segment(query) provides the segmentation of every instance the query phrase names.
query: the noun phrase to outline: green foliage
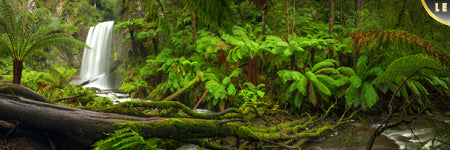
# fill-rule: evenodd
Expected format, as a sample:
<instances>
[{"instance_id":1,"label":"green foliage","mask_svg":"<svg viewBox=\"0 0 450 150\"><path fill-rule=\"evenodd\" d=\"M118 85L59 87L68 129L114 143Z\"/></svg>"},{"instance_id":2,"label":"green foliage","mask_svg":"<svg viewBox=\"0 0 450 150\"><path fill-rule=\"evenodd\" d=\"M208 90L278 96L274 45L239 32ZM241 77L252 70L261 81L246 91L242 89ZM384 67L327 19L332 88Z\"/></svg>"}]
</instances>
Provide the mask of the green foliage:
<instances>
[{"instance_id":1,"label":"green foliage","mask_svg":"<svg viewBox=\"0 0 450 150\"><path fill-rule=\"evenodd\" d=\"M130 128L129 127L125 128L124 128L114 131L107 139L98 141L92 145L93 149L98 150L107 150L112 149L123 150L127 149L146 150L163 150L157 147L160 142L160 139L156 138L151 138L146 140L136 132Z\"/></svg>"},{"instance_id":2,"label":"green foliage","mask_svg":"<svg viewBox=\"0 0 450 150\"><path fill-rule=\"evenodd\" d=\"M20 83L22 60L32 60L33 55L52 56L43 51L43 49L60 50L71 50L76 47L84 47L85 44L75 39L66 32L77 31L77 27L64 23L61 19L48 17L49 15L48 11L44 9L38 9L32 12L25 10L16 15L9 0L2 0L0 3L0 12L3 14L0 17L0 52L8 54L14 61L20 62L20 64L14 64L14 67L17 67L21 69L14 70L14 78L18 77L18 83Z\"/></svg>"},{"instance_id":3,"label":"green foliage","mask_svg":"<svg viewBox=\"0 0 450 150\"><path fill-rule=\"evenodd\" d=\"M258 102L262 102L264 98L265 94L265 88L264 90L265 85L264 84L260 84L257 86L256 86L249 82L247 82L243 84L246 85L246 88L241 88L241 90L238 95L240 98L240 100L235 100L234 103L235 106L241 106L246 103Z\"/></svg>"},{"instance_id":4,"label":"green foliage","mask_svg":"<svg viewBox=\"0 0 450 150\"><path fill-rule=\"evenodd\" d=\"M233 16L231 8L232 2L228 0L186 0L187 5L191 8L194 12L202 17L201 21L202 21L207 25L217 30L222 31L230 31L231 28L233 24Z\"/></svg>"},{"instance_id":5,"label":"green foliage","mask_svg":"<svg viewBox=\"0 0 450 150\"><path fill-rule=\"evenodd\" d=\"M239 76L242 71L238 68L233 71L229 76L217 76L216 73L212 72L210 73L206 73L204 78L202 80L206 81L205 86L205 87L209 92L210 97L213 106L218 105L220 101L224 102L224 100L233 96L236 94L237 90L235 86L231 81L232 78L235 78ZM235 105L239 107L239 103Z\"/></svg>"},{"instance_id":6,"label":"green foliage","mask_svg":"<svg viewBox=\"0 0 450 150\"><path fill-rule=\"evenodd\" d=\"M402 83L405 78L418 69L422 67L430 67L422 69L414 76L408 80L406 86L403 87L399 93L406 99L412 94L425 96L429 94L428 89L425 88L427 84L434 86L440 93L445 95L449 93L448 83L444 82L445 79L448 74L448 68L443 65L439 60L427 55L420 54L416 55L405 56L400 58L391 63L386 69L386 71L374 80L374 84L381 84L387 87L386 91L389 90L393 91ZM407 93L406 88L408 88L411 92Z\"/></svg>"},{"instance_id":7,"label":"green foliage","mask_svg":"<svg viewBox=\"0 0 450 150\"><path fill-rule=\"evenodd\" d=\"M130 93L130 96L133 97L144 97L146 96L141 94L143 93L141 92L150 93L150 89L151 90L147 82L144 81L141 77L142 76L136 76L132 78L131 82L129 82L123 83L119 89L119 90Z\"/></svg>"},{"instance_id":8,"label":"green foliage","mask_svg":"<svg viewBox=\"0 0 450 150\"><path fill-rule=\"evenodd\" d=\"M245 26L244 27L236 26L233 28L233 33L232 35L228 34L224 34L222 37L225 41L226 42L235 47L231 49L230 48L229 54L227 59L234 61L244 60L250 58L252 59L258 57L261 52L268 49L266 45L263 40L263 36L258 36L258 33L261 32L261 27L257 26L253 26L249 24L245 24Z\"/></svg>"},{"instance_id":9,"label":"green foliage","mask_svg":"<svg viewBox=\"0 0 450 150\"><path fill-rule=\"evenodd\" d=\"M302 104L308 99L311 104L317 105L319 101L317 94L319 94L321 99L325 102L329 103L329 98L333 95L339 98L339 94L338 94L340 87L349 82L349 78L341 74L338 70L351 70L350 68L346 68L340 67L337 69L333 68L336 67L338 62L332 59L327 59L316 64L310 68L306 68L301 72L290 70L281 70L277 72L278 76L283 80L283 84L287 84L289 80L290 83L285 94L289 97L294 94L293 101L289 101L288 103L293 104L294 108L297 109L301 108Z\"/></svg>"},{"instance_id":10,"label":"green foliage","mask_svg":"<svg viewBox=\"0 0 450 150\"><path fill-rule=\"evenodd\" d=\"M373 79L377 77L383 73L383 69L379 67L372 67L367 63L369 63L369 59L366 55L362 55L358 60L356 68L356 73L353 73L350 78L350 85L345 92L346 106L350 106L357 107L361 106L364 109L370 108L378 101L379 97L374 87Z\"/></svg>"}]
</instances>

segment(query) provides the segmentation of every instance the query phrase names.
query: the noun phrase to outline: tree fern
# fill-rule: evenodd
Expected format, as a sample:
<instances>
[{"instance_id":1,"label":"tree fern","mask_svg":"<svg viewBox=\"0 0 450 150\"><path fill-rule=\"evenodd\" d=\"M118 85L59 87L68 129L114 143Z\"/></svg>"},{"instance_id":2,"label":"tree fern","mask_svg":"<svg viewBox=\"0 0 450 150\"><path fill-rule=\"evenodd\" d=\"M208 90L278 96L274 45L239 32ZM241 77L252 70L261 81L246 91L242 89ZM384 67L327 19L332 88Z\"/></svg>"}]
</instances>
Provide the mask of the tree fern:
<instances>
[{"instance_id":1,"label":"tree fern","mask_svg":"<svg viewBox=\"0 0 450 150\"><path fill-rule=\"evenodd\" d=\"M307 99L315 106L321 99L328 103L330 96L331 98L333 94L337 96L338 91L342 90L342 86L350 82L349 76L342 75L340 71L345 72L349 74L354 74L353 69L346 67L339 67L335 69L338 63L336 60L329 59L316 63L313 67L309 68L304 68L304 73L298 71L288 70L281 70L277 72L278 75L285 85L288 81L292 81L287 87L286 94L290 95L291 93L296 92L291 102L295 107L300 108L302 103Z\"/></svg>"},{"instance_id":2,"label":"tree fern","mask_svg":"<svg viewBox=\"0 0 450 150\"><path fill-rule=\"evenodd\" d=\"M55 18L48 18L48 11L41 9L37 9L36 11L32 12L25 10L16 15L9 0L0 0L0 12L3 14L0 17L0 31L1 37L0 48L4 49L11 58L13 58L13 64L14 68L13 73L14 78L13 82L19 85L21 79L24 59L28 59L31 55L43 50L44 48L55 49L53 48L63 49L69 46L76 47L85 47L84 43L74 39L74 38L66 33L68 31L75 31L76 27L66 24L62 20Z\"/></svg>"}]
</instances>

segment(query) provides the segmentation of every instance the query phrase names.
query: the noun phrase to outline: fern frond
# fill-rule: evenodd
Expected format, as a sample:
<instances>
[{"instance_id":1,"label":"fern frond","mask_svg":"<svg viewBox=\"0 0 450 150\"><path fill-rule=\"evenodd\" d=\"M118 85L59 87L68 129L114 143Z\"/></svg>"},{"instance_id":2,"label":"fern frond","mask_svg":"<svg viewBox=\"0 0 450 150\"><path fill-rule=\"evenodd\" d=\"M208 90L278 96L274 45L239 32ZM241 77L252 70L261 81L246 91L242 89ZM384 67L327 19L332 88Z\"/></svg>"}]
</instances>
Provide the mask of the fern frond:
<instances>
[{"instance_id":1,"label":"fern frond","mask_svg":"<svg viewBox=\"0 0 450 150\"><path fill-rule=\"evenodd\" d=\"M226 91L224 86L213 80L211 80L205 83L205 88L208 89L209 93L213 95L216 100L223 99L226 97L227 91ZM215 105L219 102L217 101L213 101L213 104Z\"/></svg>"},{"instance_id":2,"label":"fern frond","mask_svg":"<svg viewBox=\"0 0 450 150\"><path fill-rule=\"evenodd\" d=\"M317 89L319 91L328 96L331 96L331 92L329 88L320 81L315 74L310 71L309 71L304 74L307 76Z\"/></svg>"},{"instance_id":3,"label":"fern frond","mask_svg":"<svg viewBox=\"0 0 450 150\"><path fill-rule=\"evenodd\" d=\"M366 107L371 108L378 100L378 94L376 92L375 88L369 82L365 82L362 86L362 93L364 93L363 99L364 98L363 105L364 103Z\"/></svg>"},{"instance_id":4,"label":"fern frond","mask_svg":"<svg viewBox=\"0 0 450 150\"><path fill-rule=\"evenodd\" d=\"M367 31L363 32L357 33L352 33L348 35L351 36L355 43L359 45L362 44L368 45L374 43L388 43L392 41L392 40L404 42L409 44L413 44L417 45L426 51L419 51L413 48L414 49L407 49L410 51L414 51L417 53L425 53L436 58L441 61L444 65L450 65L450 57L443 53L435 49L432 45L432 44L425 40L423 40L415 36L405 33L396 32L390 31Z\"/></svg>"},{"instance_id":5,"label":"fern frond","mask_svg":"<svg viewBox=\"0 0 450 150\"><path fill-rule=\"evenodd\" d=\"M351 68L349 67L340 67L336 69L340 72L338 73L345 75L343 76L348 76L348 77L356 75L355 71Z\"/></svg>"},{"instance_id":6,"label":"fern frond","mask_svg":"<svg viewBox=\"0 0 450 150\"><path fill-rule=\"evenodd\" d=\"M444 67L439 61L429 56L421 54L417 55L414 55L402 57L398 59L397 59L388 66L384 73L377 77L374 81L375 85L383 82L397 82L401 80L410 74L418 68L425 66L437 69L443 69ZM420 72L424 72L426 74L434 74L433 71L432 71L425 69Z\"/></svg>"},{"instance_id":7,"label":"fern frond","mask_svg":"<svg viewBox=\"0 0 450 150\"><path fill-rule=\"evenodd\" d=\"M315 64L311 69L312 72L314 72L318 70L319 69L329 67L327 68L331 67L334 67L336 63L337 64L338 62L336 60L332 59L327 59L325 60Z\"/></svg>"},{"instance_id":8,"label":"fern frond","mask_svg":"<svg viewBox=\"0 0 450 150\"><path fill-rule=\"evenodd\" d=\"M288 80L293 80L297 81L303 79L301 78L305 78L306 77L302 74L296 71L288 70L281 70L277 72L278 76L284 81L285 84Z\"/></svg>"},{"instance_id":9,"label":"fern frond","mask_svg":"<svg viewBox=\"0 0 450 150\"><path fill-rule=\"evenodd\" d=\"M9 28L10 28L11 31L16 31L16 29L18 25L16 21L16 13L14 11L11 3L10 0L0 0L0 11L2 15L1 17Z\"/></svg>"},{"instance_id":10,"label":"fern frond","mask_svg":"<svg viewBox=\"0 0 450 150\"><path fill-rule=\"evenodd\" d=\"M228 0L188 0L186 1L189 7L197 14L202 17L202 21L207 25L216 29L228 31L230 31L231 27L232 27L233 17L231 6L232 3Z\"/></svg>"}]
</instances>

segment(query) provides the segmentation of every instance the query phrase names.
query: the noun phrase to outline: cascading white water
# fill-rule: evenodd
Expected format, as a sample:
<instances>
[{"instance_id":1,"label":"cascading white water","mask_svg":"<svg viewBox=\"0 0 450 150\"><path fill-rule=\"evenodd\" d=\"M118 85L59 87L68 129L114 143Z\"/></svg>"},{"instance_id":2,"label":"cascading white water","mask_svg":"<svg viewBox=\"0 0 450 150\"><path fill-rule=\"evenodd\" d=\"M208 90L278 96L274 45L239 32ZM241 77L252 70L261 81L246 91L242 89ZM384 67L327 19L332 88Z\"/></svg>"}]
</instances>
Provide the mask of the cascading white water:
<instances>
[{"instance_id":1,"label":"cascading white water","mask_svg":"<svg viewBox=\"0 0 450 150\"><path fill-rule=\"evenodd\" d=\"M109 81L110 61L113 33L114 21L109 21L100 23L94 27L90 28L86 41L86 44L91 48L84 48L80 75L81 81L80 83L90 80L93 80L88 84L84 87L93 87L101 89L112 89Z\"/></svg>"}]
</instances>

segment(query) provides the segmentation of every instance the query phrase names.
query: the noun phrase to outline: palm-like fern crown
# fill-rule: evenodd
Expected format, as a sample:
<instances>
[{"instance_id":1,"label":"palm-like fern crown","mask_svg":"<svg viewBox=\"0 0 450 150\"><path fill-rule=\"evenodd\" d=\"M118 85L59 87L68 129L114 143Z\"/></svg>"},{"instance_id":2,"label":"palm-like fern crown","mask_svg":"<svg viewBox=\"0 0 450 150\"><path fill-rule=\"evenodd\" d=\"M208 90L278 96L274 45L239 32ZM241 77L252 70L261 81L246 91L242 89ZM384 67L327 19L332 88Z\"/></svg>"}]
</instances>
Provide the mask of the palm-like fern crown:
<instances>
[{"instance_id":1,"label":"palm-like fern crown","mask_svg":"<svg viewBox=\"0 0 450 150\"><path fill-rule=\"evenodd\" d=\"M48 12L44 9L38 9L32 12L25 10L17 14L13 10L10 0L0 0L0 13L2 14L0 17L0 51L8 53L13 59L22 60L29 55L35 53L41 53L44 51L38 51L47 48L57 50L58 48L69 49L72 47L83 47L85 44L77 40L65 32L66 31L74 31L78 29L71 25L65 23L61 20L57 18L48 18Z\"/></svg>"}]
</instances>

